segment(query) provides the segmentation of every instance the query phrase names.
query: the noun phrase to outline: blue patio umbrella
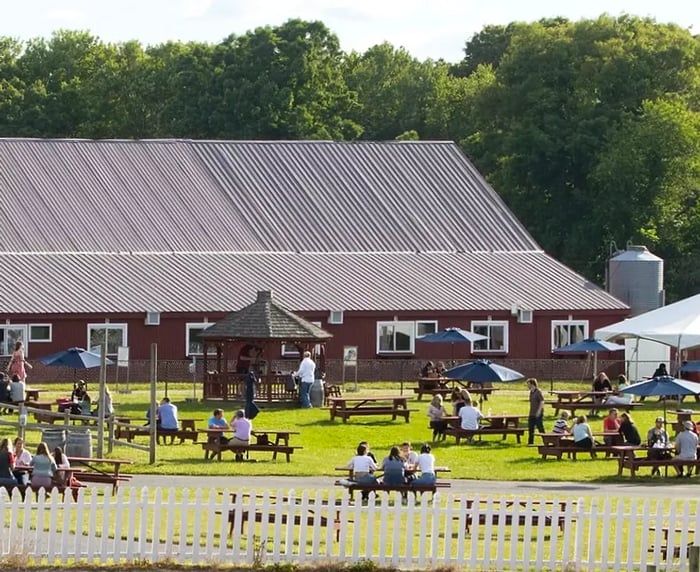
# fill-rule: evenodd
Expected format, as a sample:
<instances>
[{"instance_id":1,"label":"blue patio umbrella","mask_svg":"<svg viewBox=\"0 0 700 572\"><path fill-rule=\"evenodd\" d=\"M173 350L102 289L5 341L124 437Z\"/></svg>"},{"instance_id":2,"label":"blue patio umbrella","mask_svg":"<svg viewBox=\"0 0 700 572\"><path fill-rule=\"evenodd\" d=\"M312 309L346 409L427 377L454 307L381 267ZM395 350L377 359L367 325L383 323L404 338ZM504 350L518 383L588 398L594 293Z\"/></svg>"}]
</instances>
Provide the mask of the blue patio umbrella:
<instances>
[{"instance_id":1,"label":"blue patio umbrella","mask_svg":"<svg viewBox=\"0 0 700 572\"><path fill-rule=\"evenodd\" d=\"M86 369L100 367L101 363L101 355L78 347L74 347L38 359L39 362L48 366L56 366L71 367L75 369ZM106 365L110 365L114 362L107 358Z\"/></svg>"},{"instance_id":2,"label":"blue patio umbrella","mask_svg":"<svg viewBox=\"0 0 700 572\"><path fill-rule=\"evenodd\" d=\"M433 343L451 343L451 361L454 366L454 344L479 341L488 339L489 337L456 327L451 327L440 331L425 335L425 336L418 338L418 341Z\"/></svg>"},{"instance_id":3,"label":"blue patio umbrella","mask_svg":"<svg viewBox=\"0 0 700 572\"><path fill-rule=\"evenodd\" d=\"M700 384L693 382L675 378L671 376L661 376L633 384L620 390L620 393L624 393L642 396L669 396L696 395L700 394ZM664 399L664 420L666 416L666 402Z\"/></svg>"},{"instance_id":4,"label":"blue patio umbrella","mask_svg":"<svg viewBox=\"0 0 700 572\"><path fill-rule=\"evenodd\" d=\"M525 378L523 374L519 372L503 366L496 364L489 360L480 359L448 369L444 374L447 378L458 380L462 380L480 384L491 382L513 382L521 380Z\"/></svg>"},{"instance_id":5,"label":"blue patio umbrella","mask_svg":"<svg viewBox=\"0 0 700 572\"><path fill-rule=\"evenodd\" d=\"M597 353L604 351L617 351L624 350L625 346L620 344L592 338L588 338L553 350L553 353L586 353L593 356L593 374L596 375L597 365ZM584 378L586 372L587 366L584 370Z\"/></svg>"}]
</instances>

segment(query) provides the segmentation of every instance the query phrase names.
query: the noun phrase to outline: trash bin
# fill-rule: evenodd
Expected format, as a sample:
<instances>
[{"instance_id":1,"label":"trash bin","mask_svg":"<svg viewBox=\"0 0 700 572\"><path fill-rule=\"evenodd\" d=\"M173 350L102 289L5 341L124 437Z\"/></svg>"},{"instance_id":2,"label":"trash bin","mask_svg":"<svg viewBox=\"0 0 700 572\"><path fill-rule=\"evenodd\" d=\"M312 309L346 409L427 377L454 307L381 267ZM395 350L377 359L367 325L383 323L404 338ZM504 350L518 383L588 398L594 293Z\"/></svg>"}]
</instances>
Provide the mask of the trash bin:
<instances>
[{"instance_id":1,"label":"trash bin","mask_svg":"<svg viewBox=\"0 0 700 572\"><path fill-rule=\"evenodd\" d=\"M324 403L324 392L322 379L316 378L313 383L310 389L310 400L313 407L322 407Z\"/></svg>"}]
</instances>

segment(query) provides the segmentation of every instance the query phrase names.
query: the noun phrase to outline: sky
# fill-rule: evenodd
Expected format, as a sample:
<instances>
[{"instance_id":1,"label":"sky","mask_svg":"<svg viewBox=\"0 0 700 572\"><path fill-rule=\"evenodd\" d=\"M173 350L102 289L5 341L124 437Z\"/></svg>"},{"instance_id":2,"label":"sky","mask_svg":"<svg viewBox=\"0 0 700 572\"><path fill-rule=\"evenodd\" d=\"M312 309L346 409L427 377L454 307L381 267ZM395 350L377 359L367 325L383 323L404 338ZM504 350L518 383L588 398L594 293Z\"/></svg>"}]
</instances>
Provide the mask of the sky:
<instances>
[{"instance_id":1,"label":"sky","mask_svg":"<svg viewBox=\"0 0 700 572\"><path fill-rule=\"evenodd\" d=\"M465 42L487 24L507 24L514 21L534 21L547 17L563 16L571 20L596 17L603 13L612 15L629 14L652 17L659 22L672 22L700 34L700 2L687 0L481 0L477 2L470 0L22 0L3 0L0 21L0 36L8 36L25 40L38 37L48 37L58 29L87 30L105 42L122 42L135 39L146 45L158 44L169 40L217 42L231 34L240 35L259 26L278 25L289 19L320 20L339 37L342 48L346 51L363 51L372 46L386 41L397 47L402 46L419 59L443 59L453 62L461 59Z\"/></svg>"}]
</instances>

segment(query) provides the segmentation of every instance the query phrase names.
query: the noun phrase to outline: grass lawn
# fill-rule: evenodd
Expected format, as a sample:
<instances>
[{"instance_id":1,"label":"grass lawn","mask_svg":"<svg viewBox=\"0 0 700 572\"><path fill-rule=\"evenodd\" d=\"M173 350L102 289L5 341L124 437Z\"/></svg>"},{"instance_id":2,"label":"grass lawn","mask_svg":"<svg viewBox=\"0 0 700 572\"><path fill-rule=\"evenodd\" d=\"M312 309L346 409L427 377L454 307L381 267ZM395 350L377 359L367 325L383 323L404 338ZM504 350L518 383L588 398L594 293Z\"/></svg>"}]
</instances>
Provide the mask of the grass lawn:
<instances>
[{"instance_id":1,"label":"grass lawn","mask_svg":"<svg viewBox=\"0 0 700 572\"><path fill-rule=\"evenodd\" d=\"M231 453L225 453L222 461L204 461L201 446L188 443L181 445L158 445L156 465L148 465L148 453L125 447L116 447L111 457L133 459L135 465L125 468L125 472L184 475L324 475L340 477L334 467L344 465L352 456L359 441L367 440L379 461L387 454L391 446L409 440L417 448L432 437L426 414L428 400L416 401L411 389L403 391L410 393L409 407L414 410L409 423L382 417L353 417L347 424L339 420L331 421L326 409L304 409L288 406L270 406L259 402L261 410L253 426L262 429L286 429L299 431L301 435L293 435L290 444L304 446L292 456L292 462L288 463L282 458L272 462L270 454L255 452L250 454L257 462L234 463ZM497 436L487 436L482 443L456 445L453 438L434 444L433 451L439 465L447 465L453 470L449 478L503 480L616 481L617 466L616 460L592 459L580 454L578 461L549 459L544 461L537 455L537 449L528 447L525 443L518 445L512 435L504 442ZM483 403L482 410L495 413L528 414L527 392L524 383L498 385L498 391ZM168 389L171 399L180 409L180 417L197 419L197 428L204 428L212 410L221 404L210 402L187 402L184 398L193 396L191 383L171 384ZM150 393L146 384L131 384L130 394L113 392L116 414L144 420ZM664 405L650 397L641 408L632 413L643 439ZM360 395L399 393L398 384L380 383L360 384ZM70 394L70 386L46 385L47 392L41 396L43 402ZM546 406L545 427L548 431L555 420L551 406ZM14 429L0 425L0 437L15 438ZM556 389L582 388L589 384L556 383ZM594 431L602 430L602 418L590 418L589 422ZM27 443L34 444L40 440L39 432L27 432ZM231 403L224 406L228 420L240 404ZM691 399L683 403L683 408L696 409L695 401ZM668 411L676 411L676 402L668 402ZM548 399L549 383L542 389ZM159 397L165 393L161 382L158 393ZM89 387L91 394L96 394L96 387ZM669 414L669 421L675 422L675 415ZM137 442L146 444L146 437Z\"/></svg>"}]
</instances>

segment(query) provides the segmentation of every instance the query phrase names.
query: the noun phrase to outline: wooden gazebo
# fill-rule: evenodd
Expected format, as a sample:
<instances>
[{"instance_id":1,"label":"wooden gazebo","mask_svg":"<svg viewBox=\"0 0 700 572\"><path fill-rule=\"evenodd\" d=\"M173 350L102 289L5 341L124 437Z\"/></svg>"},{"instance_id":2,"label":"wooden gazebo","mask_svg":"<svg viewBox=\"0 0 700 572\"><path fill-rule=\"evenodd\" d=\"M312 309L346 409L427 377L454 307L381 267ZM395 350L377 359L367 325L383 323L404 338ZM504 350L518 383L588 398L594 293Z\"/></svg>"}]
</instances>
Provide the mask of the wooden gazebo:
<instances>
[{"instance_id":1,"label":"wooden gazebo","mask_svg":"<svg viewBox=\"0 0 700 572\"><path fill-rule=\"evenodd\" d=\"M325 368L325 341L333 336L329 333L276 303L270 291L258 291L255 302L244 308L227 316L202 332L204 370L203 399L243 400L245 395L244 375L252 368L258 378L257 399L261 401L296 401L296 393L293 381L288 372L281 374L270 369L271 357L278 357L282 343L294 346L299 349L300 354L304 351L311 351L321 373Z\"/></svg>"}]
</instances>

